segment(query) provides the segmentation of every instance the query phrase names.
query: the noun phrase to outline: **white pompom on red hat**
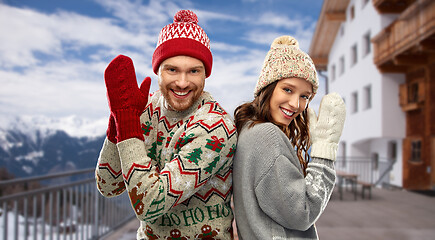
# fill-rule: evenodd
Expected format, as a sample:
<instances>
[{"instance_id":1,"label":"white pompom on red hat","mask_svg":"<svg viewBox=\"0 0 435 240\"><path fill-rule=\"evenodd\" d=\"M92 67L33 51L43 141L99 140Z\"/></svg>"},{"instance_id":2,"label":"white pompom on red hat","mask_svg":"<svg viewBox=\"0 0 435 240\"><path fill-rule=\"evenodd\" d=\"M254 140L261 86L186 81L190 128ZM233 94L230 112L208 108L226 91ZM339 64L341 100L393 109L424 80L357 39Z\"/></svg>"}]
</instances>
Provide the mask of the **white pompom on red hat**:
<instances>
[{"instance_id":1,"label":"white pompom on red hat","mask_svg":"<svg viewBox=\"0 0 435 240\"><path fill-rule=\"evenodd\" d=\"M166 25L160 32L156 48L152 58L152 66L154 73L158 74L158 70L160 65L165 59L176 56L183 55L196 58L202 61L204 65L206 73L206 77L209 77L211 73L213 60L211 51L210 50L210 41L206 33L198 24L198 19L195 13L189 10L180 10L175 14L173 23Z\"/></svg>"}]
</instances>

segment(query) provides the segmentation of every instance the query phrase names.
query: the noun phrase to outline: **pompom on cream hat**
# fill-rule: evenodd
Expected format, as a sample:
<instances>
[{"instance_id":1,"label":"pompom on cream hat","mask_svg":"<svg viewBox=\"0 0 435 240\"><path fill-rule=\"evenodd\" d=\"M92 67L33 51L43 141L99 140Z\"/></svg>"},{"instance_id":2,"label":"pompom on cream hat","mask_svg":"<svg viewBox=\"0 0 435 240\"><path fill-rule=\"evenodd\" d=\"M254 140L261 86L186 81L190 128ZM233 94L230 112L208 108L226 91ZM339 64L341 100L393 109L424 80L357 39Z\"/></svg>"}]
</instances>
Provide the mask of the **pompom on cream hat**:
<instances>
[{"instance_id":1,"label":"pompom on cream hat","mask_svg":"<svg viewBox=\"0 0 435 240\"><path fill-rule=\"evenodd\" d=\"M294 38L290 36L281 36L274 40L265 58L261 72L254 91L254 96L257 96L262 89L268 85L274 82L282 79L294 77L304 79L313 85L313 96L317 91L319 84L317 73L313 62L307 53L303 52L299 47L298 41Z\"/></svg>"}]
</instances>

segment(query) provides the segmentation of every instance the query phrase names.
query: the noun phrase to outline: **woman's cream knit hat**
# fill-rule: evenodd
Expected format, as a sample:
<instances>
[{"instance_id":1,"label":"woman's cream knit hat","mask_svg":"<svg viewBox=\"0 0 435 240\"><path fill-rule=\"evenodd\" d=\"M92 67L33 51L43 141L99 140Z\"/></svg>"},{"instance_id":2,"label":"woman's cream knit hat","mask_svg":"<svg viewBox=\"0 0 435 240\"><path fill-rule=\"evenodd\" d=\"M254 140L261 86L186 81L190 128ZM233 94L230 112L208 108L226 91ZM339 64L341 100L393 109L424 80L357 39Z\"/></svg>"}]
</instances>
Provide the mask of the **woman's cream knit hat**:
<instances>
[{"instance_id":1,"label":"woman's cream knit hat","mask_svg":"<svg viewBox=\"0 0 435 240\"><path fill-rule=\"evenodd\" d=\"M262 89L273 82L286 78L290 78L295 77L304 79L312 84L314 95L317 91L319 83L316 70L312 60L306 53L299 49L299 45L296 39L290 36L282 36L275 39L271 45L271 47L265 58L262 70L254 91L254 96L257 96Z\"/></svg>"}]
</instances>

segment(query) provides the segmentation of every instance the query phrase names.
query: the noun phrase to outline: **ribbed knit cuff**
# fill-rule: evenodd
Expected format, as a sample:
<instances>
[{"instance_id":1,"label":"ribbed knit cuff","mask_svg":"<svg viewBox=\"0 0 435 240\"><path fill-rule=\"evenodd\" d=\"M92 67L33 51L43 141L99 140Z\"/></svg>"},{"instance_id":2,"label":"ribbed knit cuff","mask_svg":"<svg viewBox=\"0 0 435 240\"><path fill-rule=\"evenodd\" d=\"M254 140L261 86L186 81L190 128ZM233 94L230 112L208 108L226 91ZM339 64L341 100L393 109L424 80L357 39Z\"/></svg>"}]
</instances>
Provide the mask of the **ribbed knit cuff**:
<instances>
[{"instance_id":1,"label":"ribbed knit cuff","mask_svg":"<svg viewBox=\"0 0 435 240\"><path fill-rule=\"evenodd\" d=\"M311 147L311 151L310 156L320 158L327 159L335 161L336 157L337 147L338 149L338 145L337 143L319 142L315 142L317 143L313 143Z\"/></svg>"},{"instance_id":2,"label":"ribbed knit cuff","mask_svg":"<svg viewBox=\"0 0 435 240\"><path fill-rule=\"evenodd\" d=\"M113 112L115 118L117 134L117 141L118 143L124 140L132 138L137 138L143 141L144 139L143 132L141 128L140 122L140 118L141 112L137 110L133 109L120 109L122 110L117 110Z\"/></svg>"},{"instance_id":3,"label":"ribbed knit cuff","mask_svg":"<svg viewBox=\"0 0 435 240\"><path fill-rule=\"evenodd\" d=\"M107 139L111 142L116 144L117 142L117 141L116 137L117 133L115 120L112 114L109 119L108 128L106 132Z\"/></svg>"}]
</instances>

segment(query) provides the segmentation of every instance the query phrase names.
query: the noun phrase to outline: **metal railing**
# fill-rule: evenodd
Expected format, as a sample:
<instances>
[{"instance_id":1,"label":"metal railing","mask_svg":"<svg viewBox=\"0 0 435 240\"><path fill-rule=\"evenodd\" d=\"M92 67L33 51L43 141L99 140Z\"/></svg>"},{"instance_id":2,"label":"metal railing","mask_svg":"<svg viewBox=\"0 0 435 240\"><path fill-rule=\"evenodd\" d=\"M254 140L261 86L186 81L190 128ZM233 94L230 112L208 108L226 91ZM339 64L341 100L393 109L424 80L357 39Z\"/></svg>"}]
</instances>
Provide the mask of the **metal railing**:
<instances>
[{"instance_id":1,"label":"metal railing","mask_svg":"<svg viewBox=\"0 0 435 240\"><path fill-rule=\"evenodd\" d=\"M32 239L37 240L44 239L55 240L78 240L99 239L125 223L135 217L130 204L127 194L112 198L105 198L97 191L94 175L94 169L84 169L86 170L73 171L36 177L0 181L0 189L2 193L8 188L21 185L26 186L31 182L52 181L56 179L68 177L68 183L47 186L21 192L0 196L0 240ZM57 180L62 183L66 180Z\"/></svg>"},{"instance_id":2,"label":"metal railing","mask_svg":"<svg viewBox=\"0 0 435 240\"><path fill-rule=\"evenodd\" d=\"M369 183L374 185L387 184L389 183L389 178L387 177L396 161L391 159L381 158L374 159L361 157L349 157L343 158L338 156L335 165L336 170L358 175L358 180L364 182Z\"/></svg>"}]
</instances>

